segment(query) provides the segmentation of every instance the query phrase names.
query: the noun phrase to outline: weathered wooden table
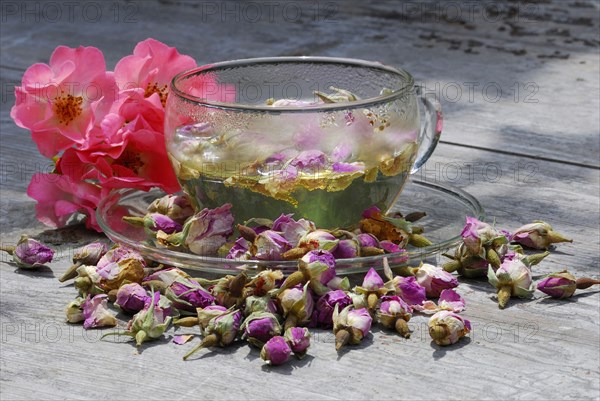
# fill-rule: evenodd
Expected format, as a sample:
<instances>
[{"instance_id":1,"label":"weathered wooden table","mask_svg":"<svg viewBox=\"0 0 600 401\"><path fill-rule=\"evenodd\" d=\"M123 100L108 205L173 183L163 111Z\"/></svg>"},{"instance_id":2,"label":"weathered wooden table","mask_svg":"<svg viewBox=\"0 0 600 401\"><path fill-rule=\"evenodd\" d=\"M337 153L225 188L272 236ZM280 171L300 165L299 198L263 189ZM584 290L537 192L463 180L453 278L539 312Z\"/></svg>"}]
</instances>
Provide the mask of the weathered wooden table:
<instances>
[{"instance_id":1,"label":"weathered wooden table","mask_svg":"<svg viewBox=\"0 0 600 401\"><path fill-rule=\"evenodd\" d=\"M574 239L573 244L560 245L534 272L536 277L566 268L578 275L599 276L600 83L598 3L593 1L469 2L353 2L349 1L233 2L160 0L156 1L67 2L5 1L1 3L1 217L2 244L13 244L23 232L40 238L61 250L50 271L30 272L16 269L3 254L0 266L0 398L5 399L192 398L219 399L599 399L600 295L597 289L585 290L567 301L550 300L537 291L534 301L515 301L507 310L498 311L491 286L484 281L463 280L461 288L469 307L464 314L474 325L469 339L443 349L432 344L425 328L426 317L415 317L410 341L377 329L365 343L342 354L335 353L331 335L316 331L309 357L277 369L264 367L256 351L244 346L204 352L200 359L185 363L180 358L191 345L178 346L166 340L147 345L139 355L132 345L99 341L100 332L65 324L63 308L74 297L74 289L55 280L68 267L73 249L95 237L79 229L49 231L34 219L34 203L24 193L33 172L47 171L49 163L39 155L27 132L16 127L8 114L14 101L12 90L29 64L46 61L56 45L92 45L104 50L109 69L139 41L153 36L196 58L201 63L258 56L319 55L369 59L403 67L442 99L446 118L442 142L419 176L451 183L475 194L498 225L513 229L534 219L543 219Z\"/></svg>"}]
</instances>

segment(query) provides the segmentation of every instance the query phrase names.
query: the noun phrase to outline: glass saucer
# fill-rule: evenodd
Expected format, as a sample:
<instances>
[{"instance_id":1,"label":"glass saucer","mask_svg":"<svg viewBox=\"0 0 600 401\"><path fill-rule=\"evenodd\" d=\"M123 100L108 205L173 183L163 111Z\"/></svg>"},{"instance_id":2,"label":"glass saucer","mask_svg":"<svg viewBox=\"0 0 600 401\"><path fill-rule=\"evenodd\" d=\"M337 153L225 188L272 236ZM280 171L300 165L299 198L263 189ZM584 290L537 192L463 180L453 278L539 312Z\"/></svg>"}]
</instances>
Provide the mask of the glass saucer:
<instances>
[{"instance_id":1,"label":"glass saucer","mask_svg":"<svg viewBox=\"0 0 600 401\"><path fill-rule=\"evenodd\" d=\"M434 243L430 247L420 248L408 247L408 261L405 253L394 253L382 255L337 260L336 269L339 275L343 275L366 272L371 267L378 269L382 268L383 259L387 258L391 268L407 265L416 265L422 261L436 256L456 246L461 240L460 233L465 223L465 216L472 216L484 220L484 210L476 198L464 191L445 183L411 180L407 184L392 212L400 211L404 214L417 211L421 211L428 214L416 223L424 227L424 235ZM143 216L149 203L165 194L157 188L147 192L131 189L114 191L101 201L97 209L98 223L108 237L114 242L135 249L148 259L167 265L203 272L217 274L234 274L241 270L256 271L269 268L280 269L286 274L297 270L297 261L262 261L254 260L238 261L217 257L203 256L159 248L148 242L143 228L132 226L122 221L122 216Z\"/></svg>"}]
</instances>

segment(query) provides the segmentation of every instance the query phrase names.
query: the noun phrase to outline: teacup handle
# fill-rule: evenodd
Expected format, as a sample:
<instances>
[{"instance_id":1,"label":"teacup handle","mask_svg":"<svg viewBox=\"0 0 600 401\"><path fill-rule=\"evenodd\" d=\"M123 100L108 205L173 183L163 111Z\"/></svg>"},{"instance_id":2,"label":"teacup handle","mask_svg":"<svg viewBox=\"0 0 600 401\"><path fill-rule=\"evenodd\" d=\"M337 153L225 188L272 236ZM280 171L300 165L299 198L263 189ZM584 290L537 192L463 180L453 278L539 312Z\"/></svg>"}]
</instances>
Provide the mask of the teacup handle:
<instances>
[{"instance_id":1,"label":"teacup handle","mask_svg":"<svg viewBox=\"0 0 600 401\"><path fill-rule=\"evenodd\" d=\"M424 110L424 114L421 118L422 122L419 138L420 142L416 159L411 170L411 174L415 174L429 158L435 149L441 135L443 123L443 117L440 102L430 94L430 96L424 95L422 86L415 86L415 93Z\"/></svg>"}]
</instances>

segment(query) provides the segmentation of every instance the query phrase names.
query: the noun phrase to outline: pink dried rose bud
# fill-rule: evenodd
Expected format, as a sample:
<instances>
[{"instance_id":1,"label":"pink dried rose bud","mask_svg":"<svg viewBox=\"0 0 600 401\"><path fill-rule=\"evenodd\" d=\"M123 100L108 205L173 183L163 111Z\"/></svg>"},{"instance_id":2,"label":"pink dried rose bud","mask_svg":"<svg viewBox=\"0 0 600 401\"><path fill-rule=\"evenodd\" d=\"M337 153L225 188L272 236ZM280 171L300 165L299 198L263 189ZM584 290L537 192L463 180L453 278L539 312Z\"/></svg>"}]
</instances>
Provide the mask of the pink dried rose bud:
<instances>
[{"instance_id":1,"label":"pink dried rose bud","mask_svg":"<svg viewBox=\"0 0 600 401\"><path fill-rule=\"evenodd\" d=\"M374 268L372 268L366 273L361 286L354 287L354 292L364 295L366 297L367 307L373 312L377 306L377 303L380 298L390 292L389 288L385 286L384 281Z\"/></svg>"},{"instance_id":2,"label":"pink dried rose bud","mask_svg":"<svg viewBox=\"0 0 600 401\"><path fill-rule=\"evenodd\" d=\"M441 268L430 264L422 264L418 269L415 275L418 284L425 288L427 297L439 297L442 290L447 289L458 287L458 281L452 274L447 272Z\"/></svg>"},{"instance_id":3,"label":"pink dried rose bud","mask_svg":"<svg viewBox=\"0 0 600 401\"><path fill-rule=\"evenodd\" d=\"M53 250L36 240L30 238L26 235L22 235L16 246L2 246L0 250L8 253L12 256L13 260L18 267L26 269L33 269L43 266L52 261L54 254Z\"/></svg>"},{"instance_id":4,"label":"pink dried rose bud","mask_svg":"<svg viewBox=\"0 0 600 401\"><path fill-rule=\"evenodd\" d=\"M362 234L358 234L357 238L359 242L361 248L368 247L379 248L380 244L378 239L373 235L368 233L360 233Z\"/></svg>"},{"instance_id":5,"label":"pink dried rose bud","mask_svg":"<svg viewBox=\"0 0 600 401\"><path fill-rule=\"evenodd\" d=\"M143 227L149 238L156 238L158 233L160 232L164 234L174 234L182 231L182 225L169 217L158 213L147 213L144 217L128 216L124 216L122 220L134 226Z\"/></svg>"},{"instance_id":6,"label":"pink dried rose bud","mask_svg":"<svg viewBox=\"0 0 600 401\"><path fill-rule=\"evenodd\" d=\"M340 311L338 305L335 306L333 317L333 322L334 324L333 331L336 337L336 350L340 350L344 346L348 344L358 345L368 333L371 327L372 322L372 318L369 312L366 308L356 309L352 306L349 306Z\"/></svg>"},{"instance_id":7,"label":"pink dried rose bud","mask_svg":"<svg viewBox=\"0 0 600 401\"><path fill-rule=\"evenodd\" d=\"M118 332L108 333L101 337L102 338L111 335L126 335L135 339L137 347L141 346L144 342L154 340L160 338L167 329L172 320L170 307L160 302L160 295L157 297L152 287L150 292L155 294L155 296L148 297L143 309L135 315L128 323L127 330L123 332Z\"/></svg>"},{"instance_id":8,"label":"pink dried rose bud","mask_svg":"<svg viewBox=\"0 0 600 401\"><path fill-rule=\"evenodd\" d=\"M522 260L516 259L511 260L507 260L494 272L491 266L488 269L488 281L498 290L498 302L499 308L503 309L506 305L511 297L515 296L521 298L532 298L534 291L531 272L529 268L524 264Z\"/></svg>"},{"instance_id":9,"label":"pink dried rose bud","mask_svg":"<svg viewBox=\"0 0 600 401\"><path fill-rule=\"evenodd\" d=\"M471 331L471 323L457 314L449 311L439 311L430 318L428 325L429 329L429 333L434 342L438 345L444 346L454 344Z\"/></svg>"},{"instance_id":10,"label":"pink dried rose bud","mask_svg":"<svg viewBox=\"0 0 600 401\"><path fill-rule=\"evenodd\" d=\"M95 265L99 269L103 268L114 263L117 263L122 260L133 259L139 261L146 268L146 263L143 257L138 252L123 246L116 245L106 252Z\"/></svg>"},{"instance_id":11,"label":"pink dried rose bud","mask_svg":"<svg viewBox=\"0 0 600 401\"><path fill-rule=\"evenodd\" d=\"M489 264L488 260L478 255L473 255L464 243L461 243L454 252L454 255L446 254L443 255L453 260L442 265L442 267L445 271L451 273L455 271L461 276L469 278L485 277Z\"/></svg>"},{"instance_id":12,"label":"pink dried rose bud","mask_svg":"<svg viewBox=\"0 0 600 401\"><path fill-rule=\"evenodd\" d=\"M139 283L127 283L120 287L117 292L115 304L121 308L125 313L134 314L142 310L149 296L145 289Z\"/></svg>"},{"instance_id":13,"label":"pink dried rose bud","mask_svg":"<svg viewBox=\"0 0 600 401\"><path fill-rule=\"evenodd\" d=\"M499 240L506 242L507 240L503 233L497 230L492 226L484 222L482 222L472 217L466 217L466 224L461 233L463 240L463 242L472 255L482 255L482 248L490 246L494 240Z\"/></svg>"},{"instance_id":14,"label":"pink dried rose bud","mask_svg":"<svg viewBox=\"0 0 600 401\"><path fill-rule=\"evenodd\" d=\"M89 294L107 293L113 290L117 290L123 283L130 282L140 283L145 275L144 266L138 259L122 259L118 261L106 264L103 267L82 265L77 269L78 277L74 280L74 284L82 296Z\"/></svg>"},{"instance_id":15,"label":"pink dried rose bud","mask_svg":"<svg viewBox=\"0 0 600 401\"><path fill-rule=\"evenodd\" d=\"M284 337L280 336L275 336L268 341L263 347L260 354L261 357L267 364L275 366L281 365L287 362L290 358L292 352L291 348Z\"/></svg>"},{"instance_id":16,"label":"pink dried rose bud","mask_svg":"<svg viewBox=\"0 0 600 401\"><path fill-rule=\"evenodd\" d=\"M177 268L167 268L156 272L148 276L144 280L144 284L156 286L165 294L168 299L172 301L175 308L191 312L195 312L197 308L203 308L213 303L216 299L202 287L197 281L193 279L185 272Z\"/></svg>"},{"instance_id":17,"label":"pink dried rose bud","mask_svg":"<svg viewBox=\"0 0 600 401\"><path fill-rule=\"evenodd\" d=\"M234 342L237 337L242 321L242 313L238 310L229 310L229 311L210 320L204 332L205 336L200 343L184 356L183 359L186 360L198 350L209 347L225 347Z\"/></svg>"},{"instance_id":18,"label":"pink dried rose bud","mask_svg":"<svg viewBox=\"0 0 600 401\"><path fill-rule=\"evenodd\" d=\"M280 232L285 239L290 243L292 247L297 247L301 238L305 236L309 232L316 230L316 226L312 221L301 219L297 221L292 218L292 214L287 215L283 214L273 222L272 230Z\"/></svg>"},{"instance_id":19,"label":"pink dried rose bud","mask_svg":"<svg viewBox=\"0 0 600 401\"><path fill-rule=\"evenodd\" d=\"M204 335L207 327L210 321L214 318L224 314L228 313L228 309L222 306L218 305L210 305L204 308L197 308L196 312L197 316L193 317L191 316L181 317L172 321L175 326L191 327L198 325L200 332Z\"/></svg>"},{"instance_id":20,"label":"pink dried rose bud","mask_svg":"<svg viewBox=\"0 0 600 401\"><path fill-rule=\"evenodd\" d=\"M82 305L85 300L80 296L73 301L68 304L65 310L67 322L72 323L78 323L82 322L86 319L83 314L83 307Z\"/></svg>"},{"instance_id":21,"label":"pink dried rose bud","mask_svg":"<svg viewBox=\"0 0 600 401\"><path fill-rule=\"evenodd\" d=\"M338 244L339 240L334 237L330 232L323 230L316 230L307 233L301 238L299 242L298 247L308 250L313 250L318 249L325 250L330 252L334 252Z\"/></svg>"},{"instance_id":22,"label":"pink dried rose bud","mask_svg":"<svg viewBox=\"0 0 600 401\"><path fill-rule=\"evenodd\" d=\"M389 291L397 295L410 306L417 305L421 305L426 299L426 289L419 284L414 276L403 277L401 276L395 276L384 285L392 291Z\"/></svg>"},{"instance_id":23,"label":"pink dried rose bud","mask_svg":"<svg viewBox=\"0 0 600 401\"><path fill-rule=\"evenodd\" d=\"M108 248L106 244L101 242L93 242L75 251L72 260L73 264L59 279L60 283L76 277L78 276L76 270L82 265L96 265L107 252Z\"/></svg>"},{"instance_id":24,"label":"pink dried rose bud","mask_svg":"<svg viewBox=\"0 0 600 401\"><path fill-rule=\"evenodd\" d=\"M250 252L257 260L279 260L283 259L283 254L292 248L291 244L278 232L271 230L266 230L257 235L253 243L250 248Z\"/></svg>"},{"instance_id":25,"label":"pink dried rose bud","mask_svg":"<svg viewBox=\"0 0 600 401\"><path fill-rule=\"evenodd\" d=\"M286 330L284 336L293 353L300 359L304 357L310 345L310 341L311 335L308 329L303 327L291 327Z\"/></svg>"},{"instance_id":26,"label":"pink dried rose bud","mask_svg":"<svg viewBox=\"0 0 600 401\"><path fill-rule=\"evenodd\" d=\"M191 217L194 213L194 209L186 196L178 195L166 195L162 197L154 200L148 207L147 211L150 213L157 213L164 215L181 224L183 224L187 218Z\"/></svg>"},{"instance_id":27,"label":"pink dried rose bud","mask_svg":"<svg viewBox=\"0 0 600 401\"><path fill-rule=\"evenodd\" d=\"M276 295L289 288L307 283L312 290L319 296L328 292L329 290L326 286L330 281L336 277L336 273L335 266L336 262L334 257L330 252L322 250L312 250L305 254L298 262L298 270L287 277L280 287Z\"/></svg>"},{"instance_id":28,"label":"pink dried rose bud","mask_svg":"<svg viewBox=\"0 0 600 401\"><path fill-rule=\"evenodd\" d=\"M356 240L352 239L341 239L338 244L338 245L332 255L337 259L343 259L354 258L360 256L360 246Z\"/></svg>"},{"instance_id":29,"label":"pink dried rose bud","mask_svg":"<svg viewBox=\"0 0 600 401\"><path fill-rule=\"evenodd\" d=\"M262 348L266 342L275 336L281 335L282 329L277 317L273 314L269 312L254 312L245 319L240 328L242 335L242 339L246 339L251 344L259 348Z\"/></svg>"},{"instance_id":30,"label":"pink dried rose bud","mask_svg":"<svg viewBox=\"0 0 600 401\"><path fill-rule=\"evenodd\" d=\"M399 296L394 295L392 296L384 296L377 312L378 321L386 328L393 328L401 335L405 338L410 338L410 331L407 323L410 319L412 315L412 308L402 300Z\"/></svg>"},{"instance_id":31,"label":"pink dried rose bud","mask_svg":"<svg viewBox=\"0 0 600 401\"><path fill-rule=\"evenodd\" d=\"M231 204L224 204L224 205L214 209L205 208L188 219L183 226L182 231L178 232L158 238L159 243L163 246L176 248L183 247L187 249L191 252L198 255L213 255L227 242L227 238L233 233L233 228L234 218L230 211L232 206Z\"/></svg>"},{"instance_id":32,"label":"pink dried rose bud","mask_svg":"<svg viewBox=\"0 0 600 401\"><path fill-rule=\"evenodd\" d=\"M433 314L439 311L444 310L448 310L457 313L463 311L465 308L465 302L463 298L453 289L447 289L442 291L437 304L430 300L425 301L420 305L415 305L414 309L420 312L427 314Z\"/></svg>"},{"instance_id":33,"label":"pink dried rose bud","mask_svg":"<svg viewBox=\"0 0 600 401\"><path fill-rule=\"evenodd\" d=\"M293 327L305 324L309 322L314 309L314 302L307 283L304 287L300 288L296 287L285 290L278 295L283 312L283 315L286 319L284 325L284 330L286 330L290 327Z\"/></svg>"},{"instance_id":34,"label":"pink dried rose bud","mask_svg":"<svg viewBox=\"0 0 600 401\"><path fill-rule=\"evenodd\" d=\"M116 318L111 314L107 308L108 296L104 294L100 294L93 297L88 296L82 304L82 306L84 321L83 325L85 329L96 328L110 326L115 326L117 323Z\"/></svg>"},{"instance_id":35,"label":"pink dried rose bud","mask_svg":"<svg viewBox=\"0 0 600 401\"><path fill-rule=\"evenodd\" d=\"M249 251L251 244L249 241L242 237L239 237L235 242L226 255L226 259L241 260L249 260L252 256Z\"/></svg>"},{"instance_id":36,"label":"pink dried rose bud","mask_svg":"<svg viewBox=\"0 0 600 401\"><path fill-rule=\"evenodd\" d=\"M534 221L533 223L522 226L512 233L512 241L519 243L530 248L539 249L547 249L551 244L565 242L573 242L573 240L565 237L554 230L548 223L541 221Z\"/></svg>"},{"instance_id":37,"label":"pink dried rose bud","mask_svg":"<svg viewBox=\"0 0 600 401\"><path fill-rule=\"evenodd\" d=\"M337 307L342 310L346 307L353 304L352 299L347 295L345 291L339 290L334 290L323 295L318 299L313 316L316 326L327 329L333 327L333 322L332 318L336 305L340 305Z\"/></svg>"},{"instance_id":38,"label":"pink dried rose bud","mask_svg":"<svg viewBox=\"0 0 600 401\"><path fill-rule=\"evenodd\" d=\"M581 278L577 279L567 270L563 270L563 271L552 273L548 275L541 281L537 285L537 289L546 294L554 298L562 299L571 297L575 293L576 289L583 289L591 287L589 286L600 284L600 280L596 280L589 278Z\"/></svg>"},{"instance_id":39,"label":"pink dried rose bud","mask_svg":"<svg viewBox=\"0 0 600 401\"><path fill-rule=\"evenodd\" d=\"M259 296L251 295L245 299L244 315L247 316L255 312L268 312L274 314L278 312L277 306L275 302L269 295Z\"/></svg>"}]
</instances>

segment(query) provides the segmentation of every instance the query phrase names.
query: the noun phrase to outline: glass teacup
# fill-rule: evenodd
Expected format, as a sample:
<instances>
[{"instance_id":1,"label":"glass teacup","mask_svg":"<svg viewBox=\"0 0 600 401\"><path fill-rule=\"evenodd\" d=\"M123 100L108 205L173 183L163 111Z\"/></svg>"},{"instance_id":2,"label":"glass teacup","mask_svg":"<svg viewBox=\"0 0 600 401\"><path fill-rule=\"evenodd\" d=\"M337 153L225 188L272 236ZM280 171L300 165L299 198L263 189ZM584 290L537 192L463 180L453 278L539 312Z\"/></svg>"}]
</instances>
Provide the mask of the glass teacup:
<instances>
[{"instance_id":1,"label":"glass teacup","mask_svg":"<svg viewBox=\"0 0 600 401\"><path fill-rule=\"evenodd\" d=\"M374 205L385 211L396 202L409 175L417 170L433 152L441 132L441 110L436 100L421 96L411 75L403 70L361 60L315 57L282 57L230 61L205 66L179 74L173 79L166 109L165 137L167 150L180 184L197 208L214 208L230 202L237 223L253 218L276 218L282 214L293 213L296 219L307 218L321 228L349 227L358 222L364 210Z\"/></svg>"}]
</instances>

